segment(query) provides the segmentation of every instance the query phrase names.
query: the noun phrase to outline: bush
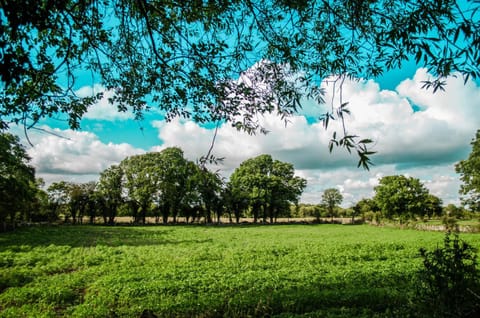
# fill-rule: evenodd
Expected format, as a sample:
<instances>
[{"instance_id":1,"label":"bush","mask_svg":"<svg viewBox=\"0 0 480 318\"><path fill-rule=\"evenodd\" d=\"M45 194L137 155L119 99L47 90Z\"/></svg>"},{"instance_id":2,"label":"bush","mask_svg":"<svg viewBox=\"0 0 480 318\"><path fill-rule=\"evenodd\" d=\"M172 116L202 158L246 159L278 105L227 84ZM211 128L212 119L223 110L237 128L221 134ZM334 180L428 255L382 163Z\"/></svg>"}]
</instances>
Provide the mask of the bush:
<instances>
[{"instance_id":1,"label":"bush","mask_svg":"<svg viewBox=\"0 0 480 318\"><path fill-rule=\"evenodd\" d=\"M480 286L479 273L477 269L477 260L476 249L467 243L459 239L458 233L453 233L453 240L451 237L451 233L447 231L444 241L444 246L431 251L420 248L420 254L423 259L423 267L419 272L419 279L417 295L416 294L419 305L418 312L422 317L477 317L480 313Z\"/></svg>"}]
</instances>

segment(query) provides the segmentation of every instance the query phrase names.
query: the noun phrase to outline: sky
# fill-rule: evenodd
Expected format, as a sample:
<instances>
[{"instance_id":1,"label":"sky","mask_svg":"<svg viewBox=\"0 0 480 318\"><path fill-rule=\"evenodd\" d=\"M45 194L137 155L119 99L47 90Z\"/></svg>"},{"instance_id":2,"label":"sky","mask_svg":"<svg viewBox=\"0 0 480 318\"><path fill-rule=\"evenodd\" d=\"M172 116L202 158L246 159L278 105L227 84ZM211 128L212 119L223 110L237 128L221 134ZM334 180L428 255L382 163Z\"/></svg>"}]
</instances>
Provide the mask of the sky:
<instances>
[{"instance_id":1,"label":"sky","mask_svg":"<svg viewBox=\"0 0 480 318\"><path fill-rule=\"evenodd\" d=\"M343 100L348 102L351 113L346 122L348 132L374 141L373 150L378 153L371 157L374 164L369 171L357 167L358 158L339 148L334 148L331 154L328 149L328 144L334 130L340 131L339 121L332 123L327 131L323 127L322 123L315 119L323 113L328 105L319 105L311 101L303 101L303 107L296 115L291 117L288 124L271 114L259 119L270 133L266 135L250 135L238 131L227 123L219 128L213 153L217 157L224 157L224 162L209 168L219 171L226 179L243 160L262 154L271 154L273 158L294 164L297 174L307 180L307 186L301 198L302 203L320 203L322 192L328 188L338 188L345 197L342 206L347 207L356 203L359 199L372 197L379 178L384 176L402 174L420 179L431 192L442 199L445 205L450 203L459 204L459 177L454 170L455 163L467 157L471 149L470 143L480 125L480 89L479 84L471 81L464 84L461 76L448 78L446 92L421 89L422 82L431 77L426 70L407 63L403 69L390 72L374 80L345 81L343 88ZM129 156L150 151L158 151L173 146L181 147L188 159L195 160L208 152L215 130L203 127L189 120L177 118L170 122L163 121L163 115L153 110L147 113L142 121L136 121L130 113L118 113L114 105L110 105L107 100L110 92L106 91L103 99L88 111L81 123L81 130L71 131L63 121L50 119L43 122L28 134L33 146L25 144L38 178L43 178L47 185L57 181L85 182L98 179L100 172ZM91 83L77 89L80 96L103 90L99 84ZM330 100L334 88L324 83L327 93L325 100ZM21 127L12 127L10 131L25 139Z\"/></svg>"}]
</instances>

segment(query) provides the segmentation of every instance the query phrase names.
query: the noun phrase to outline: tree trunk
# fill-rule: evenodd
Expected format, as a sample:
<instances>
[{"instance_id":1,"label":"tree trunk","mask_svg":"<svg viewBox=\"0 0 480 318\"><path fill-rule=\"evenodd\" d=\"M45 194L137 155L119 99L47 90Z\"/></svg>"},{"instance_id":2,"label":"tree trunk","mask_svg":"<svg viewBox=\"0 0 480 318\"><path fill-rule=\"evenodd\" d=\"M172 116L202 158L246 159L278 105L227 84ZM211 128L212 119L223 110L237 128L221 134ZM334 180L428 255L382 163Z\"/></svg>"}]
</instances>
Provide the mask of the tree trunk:
<instances>
[{"instance_id":1,"label":"tree trunk","mask_svg":"<svg viewBox=\"0 0 480 318\"><path fill-rule=\"evenodd\" d=\"M113 205L111 205L108 209L108 224L110 225L114 225L114 221L116 216L116 212L117 208L115 204ZM104 223L106 220L104 216L104 218Z\"/></svg>"},{"instance_id":2,"label":"tree trunk","mask_svg":"<svg viewBox=\"0 0 480 318\"><path fill-rule=\"evenodd\" d=\"M147 204L142 204L141 211L141 220L143 224L146 224L146 216L147 208Z\"/></svg>"},{"instance_id":3,"label":"tree trunk","mask_svg":"<svg viewBox=\"0 0 480 318\"><path fill-rule=\"evenodd\" d=\"M163 206L162 213L162 220L163 224L167 224L168 222L169 211L170 209L168 204L164 204Z\"/></svg>"},{"instance_id":4,"label":"tree trunk","mask_svg":"<svg viewBox=\"0 0 480 318\"><path fill-rule=\"evenodd\" d=\"M269 215L270 219L270 223L274 223L275 216L274 209L273 205L271 203L268 208Z\"/></svg>"},{"instance_id":5,"label":"tree trunk","mask_svg":"<svg viewBox=\"0 0 480 318\"><path fill-rule=\"evenodd\" d=\"M254 218L254 223L257 223L259 214L259 205L255 203L255 205L254 203L252 207L252 211Z\"/></svg>"}]
</instances>

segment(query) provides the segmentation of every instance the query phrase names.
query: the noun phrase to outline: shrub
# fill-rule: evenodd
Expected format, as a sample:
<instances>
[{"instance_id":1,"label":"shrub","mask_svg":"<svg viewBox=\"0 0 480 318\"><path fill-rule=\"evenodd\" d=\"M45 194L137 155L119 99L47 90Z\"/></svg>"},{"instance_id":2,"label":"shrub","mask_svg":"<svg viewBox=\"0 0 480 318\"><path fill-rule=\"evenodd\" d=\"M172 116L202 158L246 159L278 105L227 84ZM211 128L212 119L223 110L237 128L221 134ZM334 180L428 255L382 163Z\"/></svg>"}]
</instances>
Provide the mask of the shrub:
<instances>
[{"instance_id":1,"label":"shrub","mask_svg":"<svg viewBox=\"0 0 480 318\"><path fill-rule=\"evenodd\" d=\"M477 317L480 312L480 286L479 273L477 269L477 260L476 249L467 243L459 239L458 233L454 233L452 238L451 232L447 232L444 239L444 247L439 247L432 251L428 251L422 248L420 250L420 254L423 259L423 267L419 272L419 280L417 294L417 298L419 306L419 314L423 317Z\"/></svg>"}]
</instances>

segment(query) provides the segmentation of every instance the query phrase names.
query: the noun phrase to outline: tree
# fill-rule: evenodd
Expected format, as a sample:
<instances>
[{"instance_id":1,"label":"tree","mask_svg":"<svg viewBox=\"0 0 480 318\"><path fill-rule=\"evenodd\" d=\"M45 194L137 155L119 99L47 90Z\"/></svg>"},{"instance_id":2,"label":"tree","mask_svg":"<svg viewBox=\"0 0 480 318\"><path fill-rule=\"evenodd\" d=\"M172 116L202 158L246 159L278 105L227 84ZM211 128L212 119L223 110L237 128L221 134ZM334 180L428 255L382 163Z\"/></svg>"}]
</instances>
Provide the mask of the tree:
<instances>
[{"instance_id":1,"label":"tree","mask_svg":"<svg viewBox=\"0 0 480 318\"><path fill-rule=\"evenodd\" d=\"M82 225L85 214L89 215L89 221L92 225L94 223L97 211L97 194L96 190L97 182L78 183L61 181L52 183L47 190L50 203L50 210L53 215L57 215L60 213L64 213L66 221L71 215L73 224L78 222Z\"/></svg>"},{"instance_id":2,"label":"tree","mask_svg":"<svg viewBox=\"0 0 480 318\"><path fill-rule=\"evenodd\" d=\"M47 188L47 192L49 200L49 204L50 208L52 214L58 216L63 213L66 221L69 215L68 211L68 204L70 201L70 187L68 182L62 181L59 182L54 182Z\"/></svg>"},{"instance_id":3,"label":"tree","mask_svg":"<svg viewBox=\"0 0 480 318\"><path fill-rule=\"evenodd\" d=\"M243 198L247 198L254 218L254 222L257 222L260 216L260 212L263 212L263 221L266 222L268 216L273 224L281 209L289 209L289 204L297 202L306 185L306 180L294 175L294 170L293 165L275 160L269 155L264 154L244 161L240 165L231 175L230 180L231 193L239 196L239 202Z\"/></svg>"},{"instance_id":4,"label":"tree","mask_svg":"<svg viewBox=\"0 0 480 318\"><path fill-rule=\"evenodd\" d=\"M238 224L245 211L249 208L249 202L247 189L245 189L240 185L238 181L234 181L231 177L224 189L223 197L224 203L229 214L233 211L236 223Z\"/></svg>"},{"instance_id":5,"label":"tree","mask_svg":"<svg viewBox=\"0 0 480 318\"><path fill-rule=\"evenodd\" d=\"M3 225L3 230L7 230L7 221L9 220L12 227L15 227L15 222L28 213L29 206L35 199L36 193L38 189L35 178L35 173L34 168L29 165L30 159L20 142L18 137L8 133L0 133L0 221Z\"/></svg>"},{"instance_id":6,"label":"tree","mask_svg":"<svg viewBox=\"0 0 480 318\"><path fill-rule=\"evenodd\" d=\"M450 217L457 219L462 218L464 214L464 211L462 207L458 207L455 205L451 203L444 208L444 212L445 216Z\"/></svg>"},{"instance_id":7,"label":"tree","mask_svg":"<svg viewBox=\"0 0 480 318\"><path fill-rule=\"evenodd\" d=\"M218 173L210 171L204 167L199 167L197 173L198 190L200 195L200 199L203 204L205 221L207 223L212 223L212 212L215 212L217 219L217 223L220 223L220 218L223 211L222 193L223 185L223 181Z\"/></svg>"},{"instance_id":8,"label":"tree","mask_svg":"<svg viewBox=\"0 0 480 318\"><path fill-rule=\"evenodd\" d=\"M37 178L35 184L35 200L31 204L28 210L27 220L34 222L52 222L56 220L58 216L51 211L49 203L49 199L48 194L43 188L45 184L43 179Z\"/></svg>"},{"instance_id":9,"label":"tree","mask_svg":"<svg viewBox=\"0 0 480 318\"><path fill-rule=\"evenodd\" d=\"M288 1L284 0L262 1L245 0L179 1L136 1L120 0L86 1L75 0L51 1L6 0L1 2L0 47L1 56L0 79L4 94L0 100L0 127L6 127L10 121L30 127L44 117L65 113L72 128L78 128L81 117L102 94L82 98L74 92L75 81L87 72L114 95L110 100L117 103L119 111L132 110L139 118L148 107L157 107L166 112L167 119L178 116L191 118L199 122L226 121L238 128L253 132L259 128L256 114L277 113L284 119L297 111L303 97L322 99L322 91L318 86L320 80L328 78L340 85L345 77L373 78L411 59L424 66L436 77L424 86L443 90L445 77L458 71L466 79L479 77L480 25L478 14L480 3L476 1L460 4L454 1L398 1L392 0L370 1L357 0L345 1L321 0ZM350 149L355 148L360 156L359 164L368 165L368 139L359 140L345 130L341 138L333 138L333 143ZM325 125L332 119L343 119L348 112L347 103L342 101L323 116ZM255 62L257 67L247 72Z\"/></svg>"},{"instance_id":10,"label":"tree","mask_svg":"<svg viewBox=\"0 0 480 318\"><path fill-rule=\"evenodd\" d=\"M443 203L441 199L436 196L432 194L428 194L425 201L425 215L429 218L436 216L441 216L443 211L442 203L443 205Z\"/></svg>"},{"instance_id":11,"label":"tree","mask_svg":"<svg viewBox=\"0 0 480 318\"><path fill-rule=\"evenodd\" d=\"M416 216L423 216L423 215L427 208L426 202L429 194L428 191L420 181L421 180L411 177L400 175L382 177L379 181L379 185L374 188L376 194L374 198L383 215L388 218L398 217L403 218L413 218Z\"/></svg>"},{"instance_id":12,"label":"tree","mask_svg":"<svg viewBox=\"0 0 480 318\"><path fill-rule=\"evenodd\" d=\"M329 188L324 191L322 195L322 204L324 204L327 208L332 221L333 223L333 220L335 209L338 205L342 203L343 199L343 197L339 190L335 188Z\"/></svg>"},{"instance_id":13,"label":"tree","mask_svg":"<svg viewBox=\"0 0 480 318\"><path fill-rule=\"evenodd\" d=\"M156 181L155 198L162 212L163 223L167 223L169 214L173 217L173 221L176 222L180 209L184 207L184 203L187 196L187 191L193 191L192 178L197 174L197 167L191 162L184 158L183 150L177 147L170 147L160 151L154 160L156 166L151 166L151 174L155 175Z\"/></svg>"},{"instance_id":14,"label":"tree","mask_svg":"<svg viewBox=\"0 0 480 318\"><path fill-rule=\"evenodd\" d=\"M358 214L362 215L362 220L366 221L365 220L365 217L367 213L375 213L379 211L378 207L375 201L375 200L368 198L363 198L359 201L358 201L354 207L354 209Z\"/></svg>"},{"instance_id":15,"label":"tree","mask_svg":"<svg viewBox=\"0 0 480 318\"><path fill-rule=\"evenodd\" d=\"M459 193L463 196L462 200L464 204L468 206L473 212L480 212L480 130L477 130L475 139L471 142L472 150L468 158L457 163L455 167L456 172L460 174L460 179L462 182Z\"/></svg>"},{"instance_id":16,"label":"tree","mask_svg":"<svg viewBox=\"0 0 480 318\"><path fill-rule=\"evenodd\" d=\"M175 147L171 147L165 149L160 152L152 152L134 156L124 159L120 164L120 168L123 173L123 183L127 198L132 210L134 222L145 221L146 214L153 203L157 204L157 210L161 211L163 222L167 224L169 215L173 216L174 223L187 195L187 192L191 187L189 180L196 172L195 168L184 158L182 149Z\"/></svg>"},{"instance_id":17,"label":"tree","mask_svg":"<svg viewBox=\"0 0 480 318\"><path fill-rule=\"evenodd\" d=\"M134 222L137 223L141 222L145 223L147 211L150 207L153 199L153 197L157 190L157 177L154 172L157 168L155 160L159 153L151 153L149 154L137 155L126 158L120 163L120 167L123 172L123 181L125 192L126 200L129 204Z\"/></svg>"},{"instance_id":18,"label":"tree","mask_svg":"<svg viewBox=\"0 0 480 318\"><path fill-rule=\"evenodd\" d=\"M123 188L122 186L123 172L119 165L112 165L101 173L98 184L99 202L103 202L105 214L104 215L104 219L105 223L112 225L114 224L117 211L123 200L122 197L122 192Z\"/></svg>"},{"instance_id":19,"label":"tree","mask_svg":"<svg viewBox=\"0 0 480 318\"><path fill-rule=\"evenodd\" d=\"M97 182L93 181L81 184L82 195L82 199L81 216L80 220L83 221L84 214L88 215L90 224L95 224L95 219L98 214L99 200L98 202L99 195L97 192Z\"/></svg>"}]
</instances>

